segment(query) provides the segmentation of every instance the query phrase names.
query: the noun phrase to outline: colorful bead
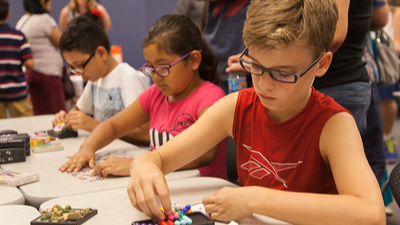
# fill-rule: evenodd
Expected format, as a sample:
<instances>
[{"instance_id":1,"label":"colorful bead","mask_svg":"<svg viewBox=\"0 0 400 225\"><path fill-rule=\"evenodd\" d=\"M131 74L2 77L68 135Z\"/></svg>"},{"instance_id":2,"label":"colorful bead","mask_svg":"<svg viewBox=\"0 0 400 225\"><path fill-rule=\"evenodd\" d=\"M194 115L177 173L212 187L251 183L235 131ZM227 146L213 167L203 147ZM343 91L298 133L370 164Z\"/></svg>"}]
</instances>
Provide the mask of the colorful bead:
<instances>
[{"instance_id":1,"label":"colorful bead","mask_svg":"<svg viewBox=\"0 0 400 225\"><path fill-rule=\"evenodd\" d=\"M174 215L170 214L168 216L168 220L174 221L175 218Z\"/></svg>"}]
</instances>

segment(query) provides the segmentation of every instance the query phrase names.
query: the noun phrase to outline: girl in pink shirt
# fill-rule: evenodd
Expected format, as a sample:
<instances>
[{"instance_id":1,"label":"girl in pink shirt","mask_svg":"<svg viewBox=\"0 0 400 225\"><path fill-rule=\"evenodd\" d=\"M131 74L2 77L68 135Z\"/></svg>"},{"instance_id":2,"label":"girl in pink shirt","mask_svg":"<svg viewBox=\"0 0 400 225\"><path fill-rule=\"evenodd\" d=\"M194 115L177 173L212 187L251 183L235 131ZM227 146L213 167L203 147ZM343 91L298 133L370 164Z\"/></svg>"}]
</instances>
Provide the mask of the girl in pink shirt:
<instances>
[{"instance_id":1,"label":"girl in pink shirt","mask_svg":"<svg viewBox=\"0 0 400 225\"><path fill-rule=\"evenodd\" d=\"M151 26L146 35L142 46L146 62L141 68L143 73L152 78L154 84L140 95L138 99L118 114L99 125L90 135L81 146L79 151L66 163L59 169L63 171L77 171L88 161L90 167L94 169L95 152L115 139L129 134L134 141L136 137L142 137L144 131L149 133L150 148L154 149L161 146L197 121L211 105L224 96L223 90L216 85L220 82L220 76L217 71L217 60L198 29L188 17L177 15L167 15L162 17ZM215 146L205 154L180 169L187 169L198 168L202 176L212 176L227 179L225 160L226 148L226 139L218 145ZM105 177L111 174L116 175L129 175L129 167L133 159L111 157L95 166L94 173Z\"/></svg>"}]
</instances>

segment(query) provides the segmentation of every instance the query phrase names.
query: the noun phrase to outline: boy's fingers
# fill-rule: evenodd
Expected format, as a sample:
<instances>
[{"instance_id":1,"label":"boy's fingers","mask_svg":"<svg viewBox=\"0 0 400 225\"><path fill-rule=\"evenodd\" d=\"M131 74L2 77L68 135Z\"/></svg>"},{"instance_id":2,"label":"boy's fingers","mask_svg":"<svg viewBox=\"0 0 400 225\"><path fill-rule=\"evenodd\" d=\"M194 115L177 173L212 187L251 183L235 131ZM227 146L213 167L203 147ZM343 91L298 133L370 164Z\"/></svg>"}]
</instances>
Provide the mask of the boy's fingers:
<instances>
[{"instance_id":1,"label":"boy's fingers","mask_svg":"<svg viewBox=\"0 0 400 225\"><path fill-rule=\"evenodd\" d=\"M165 179L157 179L154 184L155 188L161 203L164 209L164 211L167 215L168 214L171 212L172 212L171 203L169 194L169 190L167 185Z\"/></svg>"},{"instance_id":2,"label":"boy's fingers","mask_svg":"<svg viewBox=\"0 0 400 225\"><path fill-rule=\"evenodd\" d=\"M146 207L150 212L152 214L148 214L152 217L157 219L158 220L164 220L165 218L165 214L161 211L157 201L156 198L155 193L153 188L149 187L148 188L144 187L144 193L146 197L145 200L148 199ZM162 205L165 206L164 211L165 212L170 212L171 210L171 204L168 205ZM160 199L161 201L161 197L159 195Z\"/></svg>"},{"instance_id":3,"label":"boy's fingers","mask_svg":"<svg viewBox=\"0 0 400 225\"><path fill-rule=\"evenodd\" d=\"M142 211L138 205L135 192L133 186L131 185L131 181L130 181L128 186L127 191L130 201L133 207L137 209L138 211L142 212Z\"/></svg>"},{"instance_id":4,"label":"boy's fingers","mask_svg":"<svg viewBox=\"0 0 400 225\"><path fill-rule=\"evenodd\" d=\"M135 190L135 193L137 201L138 206L142 212L143 212L150 217L154 218L153 217L155 216L150 209L149 210L148 203L146 201L147 198L144 197L145 193L143 193L143 189L146 189L144 188L143 188L139 190ZM152 190L152 188L149 189ZM160 211L161 213L161 210Z\"/></svg>"}]
</instances>

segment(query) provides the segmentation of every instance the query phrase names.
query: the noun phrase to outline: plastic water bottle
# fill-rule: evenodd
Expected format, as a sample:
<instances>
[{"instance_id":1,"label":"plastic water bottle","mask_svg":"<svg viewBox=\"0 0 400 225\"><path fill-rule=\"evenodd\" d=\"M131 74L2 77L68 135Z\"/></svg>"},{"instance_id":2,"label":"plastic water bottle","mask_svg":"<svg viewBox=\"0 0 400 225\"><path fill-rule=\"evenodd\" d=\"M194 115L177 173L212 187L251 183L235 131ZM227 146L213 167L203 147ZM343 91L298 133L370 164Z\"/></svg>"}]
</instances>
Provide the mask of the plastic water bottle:
<instances>
[{"instance_id":1,"label":"plastic water bottle","mask_svg":"<svg viewBox=\"0 0 400 225\"><path fill-rule=\"evenodd\" d=\"M247 88L247 80L246 75L242 75L239 73L230 73L228 77L228 85L229 93L235 92L243 89Z\"/></svg>"}]
</instances>

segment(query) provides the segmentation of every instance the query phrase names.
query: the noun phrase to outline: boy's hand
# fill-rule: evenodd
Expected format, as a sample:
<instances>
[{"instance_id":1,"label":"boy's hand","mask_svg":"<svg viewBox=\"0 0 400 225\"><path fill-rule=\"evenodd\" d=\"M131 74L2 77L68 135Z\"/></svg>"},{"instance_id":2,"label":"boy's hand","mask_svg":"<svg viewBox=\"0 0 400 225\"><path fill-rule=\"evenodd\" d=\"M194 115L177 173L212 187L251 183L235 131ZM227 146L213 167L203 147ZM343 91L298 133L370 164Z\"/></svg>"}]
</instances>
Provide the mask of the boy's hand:
<instances>
[{"instance_id":1,"label":"boy's hand","mask_svg":"<svg viewBox=\"0 0 400 225\"><path fill-rule=\"evenodd\" d=\"M163 220L166 218L164 214L160 209L156 196L157 194L163 207L167 215L172 213L171 201L170 200L168 187L163 173L156 165L151 162L147 162L137 163L138 159L136 159L132 162L132 166L130 172L130 176L131 176L127 190L131 203L136 209L144 213L150 217L156 220Z\"/></svg>"},{"instance_id":2,"label":"boy's hand","mask_svg":"<svg viewBox=\"0 0 400 225\"><path fill-rule=\"evenodd\" d=\"M85 164L89 163L89 167L93 169L94 168L95 160L95 154L93 149L86 148L81 146L80 150L71 157L69 161L58 169L62 172L72 172L72 171L76 172L82 169L82 168Z\"/></svg>"},{"instance_id":3,"label":"boy's hand","mask_svg":"<svg viewBox=\"0 0 400 225\"><path fill-rule=\"evenodd\" d=\"M94 119L83 112L78 110L72 110L74 111L70 111L65 117L65 121L73 130L82 129L88 131L92 131L97 124L96 124Z\"/></svg>"},{"instance_id":4,"label":"boy's hand","mask_svg":"<svg viewBox=\"0 0 400 225\"><path fill-rule=\"evenodd\" d=\"M244 187L232 188L228 187L224 187L217 192L212 196L204 198L203 202L205 210L210 216L213 219L226 222L239 220L245 218L249 217L253 214L250 208L245 202L252 202L248 198L247 194L250 191L245 189L248 189ZM243 201L244 198L247 201Z\"/></svg>"},{"instance_id":5,"label":"boy's hand","mask_svg":"<svg viewBox=\"0 0 400 225\"><path fill-rule=\"evenodd\" d=\"M129 176L129 168L133 159L134 158L125 158L114 156L109 156L106 160L101 162L96 165L92 174L93 175L97 175L103 177L108 177L109 175L124 176Z\"/></svg>"},{"instance_id":6,"label":"boy's hand","mask_svg":"<svg viewBox=\"0 0 400 225\"><path fill-rule=\"evenodd\" d=\"M60 123L64 123L65 122L65 118L67 113L63 110L59 111L56 115L55 113L55 117L53 121L52 122L53 127Z\"/></svg>"}]
</instances>

